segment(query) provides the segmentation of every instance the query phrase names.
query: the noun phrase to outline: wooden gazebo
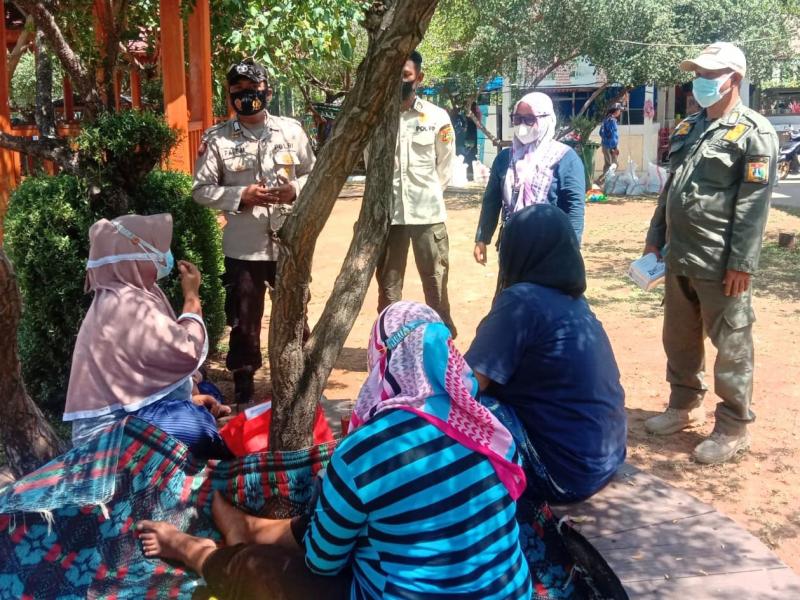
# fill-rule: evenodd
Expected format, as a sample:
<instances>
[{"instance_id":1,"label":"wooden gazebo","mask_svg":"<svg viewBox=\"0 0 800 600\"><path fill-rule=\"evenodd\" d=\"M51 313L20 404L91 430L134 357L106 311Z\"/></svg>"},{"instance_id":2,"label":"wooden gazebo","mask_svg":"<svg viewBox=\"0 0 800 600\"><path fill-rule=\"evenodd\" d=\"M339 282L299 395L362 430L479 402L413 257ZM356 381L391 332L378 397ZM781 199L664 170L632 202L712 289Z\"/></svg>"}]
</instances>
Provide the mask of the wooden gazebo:
<instances>
[{"instance_id":1,"label":"wooden gazebo","mask_svg":"<svg viewBox=\"0 0 800 600\"><path fill-rule=\"evenodd\" d=\"M189 63L188 73L186 68L184 45L184 24L179 0L160 0L160 39L158 57L161 63L165 120L181 132L180 141L169 160L169 168L191 173L203 131L213 124L210 19L209 0L196 0L187 20ZM39 134L35 126L28 125L16 127L11 122L7 60L9 46L13 48L20 33L19 29L7 29L6 17L7 13L5 0L0 0L0 101L0 131L15 135L31 137ZM20 181L24 157L13 151L0 149L0 219L4 213L9 193ZM135 108L141 107L141 82L138 61L131 61L124 67L118 67L114 75L116 99L119 104L123 68L129 70L131 93L130 103ZM59 127L59 135L76 134L81 126L75 119L70 82L65 79L64 90L63 122ZM95 0L95 12L99 36L103 35L100 25L105 4L100 0ZM12 27L19 24L12 22Z\"/></svg>"}]
</instances>

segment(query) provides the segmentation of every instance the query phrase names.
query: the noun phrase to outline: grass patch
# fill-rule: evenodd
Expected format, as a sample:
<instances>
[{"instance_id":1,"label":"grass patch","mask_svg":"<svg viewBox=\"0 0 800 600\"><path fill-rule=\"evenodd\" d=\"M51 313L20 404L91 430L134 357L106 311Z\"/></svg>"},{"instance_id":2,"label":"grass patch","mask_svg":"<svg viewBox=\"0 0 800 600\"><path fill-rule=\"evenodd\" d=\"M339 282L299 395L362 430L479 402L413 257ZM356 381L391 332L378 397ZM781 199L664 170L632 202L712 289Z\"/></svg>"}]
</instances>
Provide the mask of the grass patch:
<instances>
[{"instance_id":1,"label":"grass patch","mask_svg":"<svg viewBox=\"0 0 800 600\"><path fill-rule=\"evenodd\" d=\"M782 300L797 300L800 296L800 247L791 250L780 247L774 242L768 242L763 246L759 271L755 279L755 290L759 296L770 296Z\"/></svg>"}]
</instances>

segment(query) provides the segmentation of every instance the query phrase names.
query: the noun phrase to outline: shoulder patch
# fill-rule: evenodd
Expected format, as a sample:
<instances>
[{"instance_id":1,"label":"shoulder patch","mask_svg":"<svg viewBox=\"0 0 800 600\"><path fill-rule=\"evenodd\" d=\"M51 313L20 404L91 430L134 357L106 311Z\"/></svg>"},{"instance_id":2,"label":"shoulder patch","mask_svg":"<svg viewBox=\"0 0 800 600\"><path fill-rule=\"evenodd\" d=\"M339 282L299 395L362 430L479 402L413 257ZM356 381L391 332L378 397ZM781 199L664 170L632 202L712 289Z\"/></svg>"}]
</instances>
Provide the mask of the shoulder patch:
<instances>
[{"instance_id":1,"label":"shoulder patch","mask_svg":"<svg viewBox=\"0 0 800 600\"><path fill-rule=\"evenodd\" d=\"M444 144L448 144L453 141L454 137L454 131L452 125L448 123L440 129L438 134L440 142Z\"/></svg>"},{"instance_id":2,"label":"shoulder patch","mask_svg":"<svg viewBox=\"0 0 800 600\"><path fill-rule=\"evenodd\" d=\"M218 132L221 132L222 129L229 124L229 121L224 121L210 127L203 132L203 137L206 138Z\"/></svg>"},{"instance_id":3,"label":"shoulder patch","mask_svg":"<svg viewBox=\"0 0 800 600\"><path fill-rule=\"evenodd\" d=\"M746 158L744 180L746 183L765 184L769 184L770 160L770 156L749 156Z\"/></svg>"},{"instance_id":4,"label":"shoulder patch","mask_svg":"<svg viewBox=\"0 0 800 600\"><path fill-rule=\"evenodd\" d=\"M724 140L732 142L736 142L744 136L751 128L749 125L742 123L738 123L726 133L723 137Z\"/></svg>"},{"instance_id":5,"label":"shoulder patch","mask_svg":"<svg viewBox=\"0 0 800 600\"><path fill-rule=\"evenodd\" d=\"M693 126L693 122L686 120L684 120L677 125L673 133L673 136L678 137L682 137L687 135L691 130Z\"/></svg>"}]
</instances>

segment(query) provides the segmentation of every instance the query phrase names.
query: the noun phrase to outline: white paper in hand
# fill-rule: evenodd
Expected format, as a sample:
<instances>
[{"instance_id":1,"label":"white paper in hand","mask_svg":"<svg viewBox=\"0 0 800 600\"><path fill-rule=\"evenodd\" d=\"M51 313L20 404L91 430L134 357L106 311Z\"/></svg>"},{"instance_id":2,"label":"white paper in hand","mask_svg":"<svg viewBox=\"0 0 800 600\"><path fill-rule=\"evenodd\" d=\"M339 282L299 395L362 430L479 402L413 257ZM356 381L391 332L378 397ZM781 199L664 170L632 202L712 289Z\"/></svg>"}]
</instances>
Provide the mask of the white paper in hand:
<instances>
[{"instance_id":1,"label":"white paper in hand","mask_svg":"<svg viewBox=\"0 0 800 600\"><path fill-rule=\"evenodd\" d=\"M630 278L644 291L648 291L652 289L662 282L665 276L665 263L659 260L657 256L653 253L649 253L631 263L628 273Z\"/></svg>"}]
</instances>

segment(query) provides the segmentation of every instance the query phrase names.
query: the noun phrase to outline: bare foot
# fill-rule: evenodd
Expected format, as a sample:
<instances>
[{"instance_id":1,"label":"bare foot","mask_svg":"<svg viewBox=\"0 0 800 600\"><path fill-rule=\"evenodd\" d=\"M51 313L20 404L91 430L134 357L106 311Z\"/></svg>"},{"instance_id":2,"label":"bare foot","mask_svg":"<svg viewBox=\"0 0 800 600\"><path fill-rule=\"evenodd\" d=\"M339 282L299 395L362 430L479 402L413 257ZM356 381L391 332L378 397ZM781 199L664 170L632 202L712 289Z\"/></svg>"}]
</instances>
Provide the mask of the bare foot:
<instances>
[{"instance_id":1,"label":"bare foot","mask_svg":"<svg viewBox=\"0 0 800 600\"><path fill-rule=\"evenodd\" d=\"M235 507L227 500L225 499L219 491L215 491L212 502L212 514L214 522L223 535L226 545L231 546L240 543L246 543L254 541L251 537L253 528L250 520L257 518L246 514Z\"/></svg>"},{"instance_id":2,"label":"bare foot","mask_svg":"<svg viewBox=\"0 0 800 600\"><path fill-rule=\"evenodd\" d=\"M166 560L174 560L186 565L199 573L207 556L217 548L215 542L209 539L195 537L182 532L172 525L165 522L143 520L137 523L136 530L142 545L144 555L149 558L159 557Z\"/></svg>"}]
</instances>

